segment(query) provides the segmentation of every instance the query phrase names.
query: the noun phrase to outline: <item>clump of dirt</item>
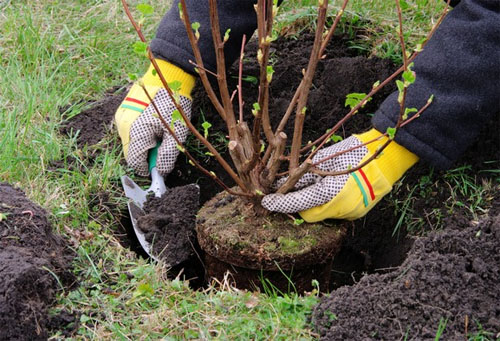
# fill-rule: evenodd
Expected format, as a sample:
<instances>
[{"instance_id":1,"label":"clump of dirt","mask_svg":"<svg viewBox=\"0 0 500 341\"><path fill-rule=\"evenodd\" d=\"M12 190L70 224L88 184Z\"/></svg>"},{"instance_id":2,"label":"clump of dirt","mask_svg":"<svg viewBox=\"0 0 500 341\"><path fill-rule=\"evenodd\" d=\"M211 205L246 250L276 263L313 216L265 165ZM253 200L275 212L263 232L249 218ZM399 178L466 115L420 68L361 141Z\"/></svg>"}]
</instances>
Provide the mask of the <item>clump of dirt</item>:
<instances>
[{"instance_id":1,"label":"clump of dirt","mask_svg":"<svg viewBox=\"0 0 500 341\"><path fill-rule=\"evenodd\" d=\"M339 249L345 234L346 228L345 223L333 221L313 224L302 222L299 227L287 216L279 214L262 215L255 212L251 203L244 202L241 198L222 192L209 201L200 209L197 219L196 229L200 245L207 255L205 264L209 276L222 280L227 269L233 274L242 272L251 277L251 270L254 270L257 284L260 282L261 271L275 271L280 277L284 277L283 273L295 275L299 272L305 273L312 268L319 265L323 268L326 264L329 272L332 258ZM236 284L239 288L249 288L249 282L255 278L245 278L240 274ZM314 278L322 281L321 287L325 289L329 286L324 282L324 278ZM306 282L307 288L311 288L311 277ZM216 259L227 264L223 267ZM301 286L296 286L299 292L303 291ZM289 284L287 279L285 287Z\"/></svg>"},{"instance_id":2,"label":"clump of dirt","mask_svg":"<svg viewBox=\"0 0 500 341\"><path fill-rule=\"evenodd\" d=\"M152 252L167 264L174 266L182 263L194 256L195 250L194 245L196 244L195 227L196 214L199 208L199 197L200 191L198 185L193 184L169 189L159 198L154 196L150 196L144 206L144 210L146 214L138 218L137 222L139 227L145 234L146 239L152 246Z\"/></svg>"},{"instance_id":3,"label":"clump of dirt","mask_svg":"<svg viewBox=\"0 0 500 341\"><path fill-rule=\"evenodd\" d=\"M114 115L118 107L124 99L127 93L129 86L117 87L109 90L104 98L100 100L87 103L90 107L84 110L77 115L66 121L60 126L60 133L69 136L78 134L76 141L79 147L81 147L86 144L90 146L99 142L111 129ZM68 106L60 108L61 115L68 110Z\"/></svg>"},{"instance_id":4,"label":"clump of dirt","mask_svg":"<svg viewBox=\"0 0 500 341\"><path fill-rule=\"evenodd\" d=\"M375 274L364 276L355 286L339 288L329 296L323 297L319 305L315 308L312 321L321 337L328 340L371 339L391 340L402 339L406 334L408 340L434 339L441 319L446 319L446 327L443 334L443 339L466 339L465 330L472 334L481 330L496 333L500 332L500 288L497 283L500 276L500 214L492 218L487 218L478 224L464 224L462 220L451 219L445 230L416 240L407 258L397 271L382 275Z\"/></svg>"},{"instance_id":5,"label":"clump of dirt","mask_svg":"<svg viewBox=\"0 0 500 341\"><path fill-rule=\"evenodd\" d=\"M54 302L57 291L61 290L61 286L70 287L75 285L75 278L71 271L71 265L74 255L61 237L53 234L45 212L42 208L28 200L22 191L16 189L5 183L0 183L0 213L2 217L0 221L0 326L0 340L27 339L38 340L48 338L48 329L59 329L64 328L66 324L57 320L58 316L49 317L48 309Z\"/></svg>"}]
</instances>

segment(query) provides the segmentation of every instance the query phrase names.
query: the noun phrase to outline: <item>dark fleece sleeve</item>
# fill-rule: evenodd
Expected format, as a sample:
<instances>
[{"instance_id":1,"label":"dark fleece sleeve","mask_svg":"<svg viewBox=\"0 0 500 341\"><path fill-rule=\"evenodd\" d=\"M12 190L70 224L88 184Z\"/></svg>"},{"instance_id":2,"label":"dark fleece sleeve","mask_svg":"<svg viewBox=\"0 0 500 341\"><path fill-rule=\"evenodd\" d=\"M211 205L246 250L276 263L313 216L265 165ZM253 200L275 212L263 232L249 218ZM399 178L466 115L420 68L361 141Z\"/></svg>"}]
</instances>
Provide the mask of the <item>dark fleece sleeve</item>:
<instances>
[{"instance_id":1,"label":"dark fleece sleeve","mask_svg":"<svg viewBox=\"0 0 500 341\"><path fill-rule=\"evenodd\" d=\"M430 164L442 169L449 168L471 143L481 130L500 110L500 0L462 0L448 15L426 46L424 50L415 60L414 70L417 76L417 81L408 88L406 107L422 108L431 94L435 96L433 103L420 117L402 129L396 136L396 141ZM397 93L393 93L383 103L374 116L373 123L377 130L385 132L388 127L395 127L399 111L397 100Z\"/></svg>"},{"instance_id":2,"label":"dark fleece sleeve","mask_svg":"<svg viewBox=\"0 0 500 341\"><path fill-rule=\"evenodd\" d=\"M183 22L180 20L178 4L180 0L175 0L171 8L163 18L160 24L155 38L151 43L151 48L155 57L166 60L180 67L186 71L194 74L194 67L190 64L189 60L195 61ZM228 65L238 58L243 34L249 39L256 28L256 16L254 8L255 0L218 0L217 4L221 31L223 35L229 27L231 29L230 38L225 45L225 58ZM216 59L210 26L209 9L209 2L205 0L186 0L186 5L191 22L200 22L200 36L199 45L205 67L210 70L216 70Z\"/></svg>"}]
</instances>

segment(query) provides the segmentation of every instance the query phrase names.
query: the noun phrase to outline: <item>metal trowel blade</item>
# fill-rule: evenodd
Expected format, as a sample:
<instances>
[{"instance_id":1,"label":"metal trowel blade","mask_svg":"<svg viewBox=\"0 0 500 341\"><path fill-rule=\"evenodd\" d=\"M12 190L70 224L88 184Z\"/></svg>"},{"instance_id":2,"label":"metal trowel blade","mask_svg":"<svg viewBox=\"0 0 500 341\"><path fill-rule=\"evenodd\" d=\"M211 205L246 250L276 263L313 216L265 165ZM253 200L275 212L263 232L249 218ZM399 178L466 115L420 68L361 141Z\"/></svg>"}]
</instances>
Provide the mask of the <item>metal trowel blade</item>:
<instances>
[{"instance_id":1,"label":"metal trowel blade","mask_svg":"<svg viewBox=\"0 0 500 341\"><path fill-rule=\"evenodd\" d=\"M121 177L122 185L124 189L126 197L133 201L136 205L142 209L144 204L147 199L147 194L148 192L140 188L132 179L125 175Z\"/></svg>"},{"instance_id":2,"label":"metal trowel blade","mask_svg":"<svg viewBox=\"0 0 500 341\"><path fill-rule=\"evenodd\" d=\"M141 216L145 214L141 207L140 207L131 200L127 204L133 228L136 235L140 244L144 250L150 257L156 261L159 259L152 254L152 247L150 243L146 240L145 235L142 230L138 226L137 219Z\"/></svg>"}]
</instances>

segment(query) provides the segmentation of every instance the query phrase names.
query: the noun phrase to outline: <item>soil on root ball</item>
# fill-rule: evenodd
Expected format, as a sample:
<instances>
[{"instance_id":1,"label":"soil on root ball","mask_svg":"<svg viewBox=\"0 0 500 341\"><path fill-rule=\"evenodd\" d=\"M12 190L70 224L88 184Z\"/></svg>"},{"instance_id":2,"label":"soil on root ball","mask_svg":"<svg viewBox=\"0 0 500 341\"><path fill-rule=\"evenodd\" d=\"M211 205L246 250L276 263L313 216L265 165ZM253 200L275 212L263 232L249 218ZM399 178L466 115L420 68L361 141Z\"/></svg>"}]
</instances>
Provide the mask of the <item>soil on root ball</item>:
<instances>
[{"instance_id":1,"label":"soil on root ball","mask_svg":"<svg viewBox=\"0 0 500 341\"><path fill-rule=\"evenodd\" d=\"M398 270L389 274L364 276L356 285L338 289L329 296L323 297L319 305L315 308L312 321L322 338L328 340L357 340L366 339L395 340L404 338L408 340L434 339L440 322L446 319L446 325L442 338L448 340L468 339L465 330L472 334L482 330L491 333L493 339L499 336L500 328L500 287L497 282L500 277L500 214L474 224L469 224L451 220L445 230L417 240L414 244L405 261Z\"/></svg>"},{"instance_id":2,"label":"soil on root ball","mask_svg":"<svg viewBox=\"0 0 500 341\"><path fill-rule=\"evenodd\" d=\"M254 212L252 204L244 202L242 198L222 192L206 203L198 212L196 228L199 243L205 254L205 265L209 282L213 278L223 282L227 271L231 273L230 277L235 287L248 289L263 288L263 278L284 293L293 287L299 294L313 289L312 280L317 280L324 291L328 286L332 259L339 249L346 231L344 223L303 223L297 226L291 218L280 214L261 215Z\"/></svg>"},{"instance_id":3,"label":"soil on root ball","mask_svg":"<svg viewBox=\"0 0 500 341\"><path fill-rule=\"evenodd\" d=\"M173 266L178 265L186 261L195 256L195 246L196 242L195 229L196 214L199 208L199 186L192 184L184 186L168 189L159 199L153 195L149 196L143 208L145 214L137 219L138 226L145 234L145 238L152 246L152 253L168 265Z\"/></svg>"},{"instance_id":4,"label":"soil on root ball","mask_svg":"<svg viewBox=\"0 0 500 341\"><path fill-rule=\"evenodd\" d=\"M75 285L75 280L70 267L74 255L61 237L53 234L45 212L42 208L28 200L22 191L16 189L5 183L0 183L0 212L3 216L0 220L0 327L0 340L26 339L35 340L47 339L50 330L61 330L67 328L74 330L77 326L77 318L68 318L68 312L62 312L66 317L61 319L58 315L49 317L49 308L54 302L57 291L61 289L61 285L68 287Z\"/></svg>"}]
</instances>

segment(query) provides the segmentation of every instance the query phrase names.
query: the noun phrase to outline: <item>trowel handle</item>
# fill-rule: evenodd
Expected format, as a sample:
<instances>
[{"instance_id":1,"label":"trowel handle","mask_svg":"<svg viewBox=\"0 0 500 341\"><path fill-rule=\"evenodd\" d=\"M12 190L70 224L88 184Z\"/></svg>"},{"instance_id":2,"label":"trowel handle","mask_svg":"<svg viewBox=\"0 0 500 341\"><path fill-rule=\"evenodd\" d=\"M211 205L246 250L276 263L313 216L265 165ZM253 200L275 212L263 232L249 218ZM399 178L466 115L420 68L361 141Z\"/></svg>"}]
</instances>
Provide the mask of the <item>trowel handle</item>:
<instances>
[{"instance_id":1,"label":"trowel handle","mask_svg":"<svg viewBox=\"0 0 500 341\"><path fill-rule=\"evenodd\" d=\"M152 181L151 184L150 191L153 191L156 197L161 197L162 194L166 192L166 187L163 176L159 172L156 166L157 163L158 149L161 143L158 143L153 149L149 150L148 157L148 163Z\"/></svg>"},{"instance_id":2,"label":"trowel handle","mask_svg":"<svg viewBox=\"0 0 500 341\"><path fill-rule=\"evenodd\" d=\"M154 168L155 168L157 163L158 149L161 144L159 141L156 146L148 151L148 158L149 172L151 173L153 169Z\"/></svg>"}]
</instances>

